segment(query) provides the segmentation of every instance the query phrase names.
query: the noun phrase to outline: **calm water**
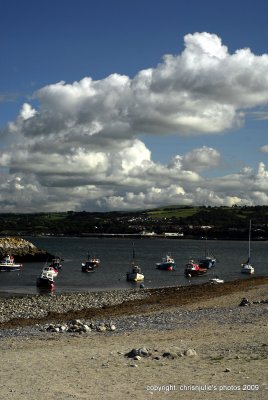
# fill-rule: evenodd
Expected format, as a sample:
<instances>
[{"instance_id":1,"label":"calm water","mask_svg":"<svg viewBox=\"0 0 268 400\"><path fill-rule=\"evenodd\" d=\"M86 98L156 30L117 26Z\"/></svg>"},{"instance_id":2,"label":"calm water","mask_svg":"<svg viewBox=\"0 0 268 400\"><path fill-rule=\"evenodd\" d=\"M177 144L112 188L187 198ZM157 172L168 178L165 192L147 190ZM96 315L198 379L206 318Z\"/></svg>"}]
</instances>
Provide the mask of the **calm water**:
<instances>
[{"instance_id":1,"label":"calm water","mask_svg":"<svg viewBox=\"0 0 268 400\"><path fill-rule=\"evenodd\" d=\"M126 282L126 273L130 268L132 257L132 239L64 238L37 237L39 238L27 238L37 246L53 254L60 255L64 260L63 267L55 281L55 289L54 293L84 291L108 290L116 288L130 288L139 287L139 283ZM157 287L195 284L207 282L209 278L217 275L226 281L230 281L238 279L249 279L246 275L240 273L241 263L246 261L248 252L248 243L244 241L208 241L207 245L219 261L214 269L209 271L205 276L189 278L184 277L184 267L190 258L203 257L205 249L205 241L198 240L139 239L134 241L137 262L145 274L145 287ZM22 271L18 272L0 272L0 295L33 294L39 293L35 282L45 263L24 263ZM252 242L251 248L252 262L255 268L255 276L268 276L268 242ZM85 274L81 272L81 262L87 258L87 253L97 255L101 261L101 265L94 274ZM168 251L175 259L177 266L176 271L160 271L155 268L155 263L160 261Z\"/></svg>"}]
</instances>

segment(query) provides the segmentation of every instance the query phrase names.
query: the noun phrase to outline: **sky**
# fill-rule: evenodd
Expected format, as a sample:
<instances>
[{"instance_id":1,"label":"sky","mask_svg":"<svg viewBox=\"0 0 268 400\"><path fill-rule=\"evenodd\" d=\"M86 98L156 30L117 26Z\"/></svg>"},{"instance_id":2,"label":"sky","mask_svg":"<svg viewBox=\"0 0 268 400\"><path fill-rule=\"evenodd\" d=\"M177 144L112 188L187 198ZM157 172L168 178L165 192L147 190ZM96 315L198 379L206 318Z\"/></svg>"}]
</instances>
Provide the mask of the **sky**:
<instances>
[{"instance_id":1,"label":"sky","mask_svg":"<svg viewBox=\"0 0 268 400\"><path fill-rule=\"evenodd\" d=\"M218 206L268 205L268 26L267 22L268 2L263 0L216 0L62 0L0 0L1 11L0 18L0 213L15 212L30 212L139 210L171 205Z\"/></svg>"}]
</instances>

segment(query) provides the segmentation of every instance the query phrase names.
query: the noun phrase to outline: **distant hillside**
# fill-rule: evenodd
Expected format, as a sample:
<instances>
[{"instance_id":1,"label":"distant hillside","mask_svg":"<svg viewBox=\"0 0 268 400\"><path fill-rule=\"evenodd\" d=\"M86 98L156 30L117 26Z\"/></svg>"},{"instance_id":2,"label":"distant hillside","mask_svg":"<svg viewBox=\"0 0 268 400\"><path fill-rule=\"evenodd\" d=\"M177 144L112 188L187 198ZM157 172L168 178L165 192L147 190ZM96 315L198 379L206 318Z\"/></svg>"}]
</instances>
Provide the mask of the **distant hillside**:
<instances>
[{"instance_id":1,"label":"distant hillside","mask_svg":"<svg viewBox=\"0 0 268 400\"><path fill-rule=\"evenodd\" d=\"M197 238L205 236L210 238L237 239L246 239L248 235L249 220L252 219L252 239L268 240L268 206L244 207L202 207L180 206L169 206L155 209L131 212L88 212L84 211L78 212L71 211L67 212L23 214L0 214L0 235L4 236L9 235L79 235L126 234L141 234L141 232L152 232L158 235L162 235L166 232L178 232L183 233L183 237L190 238Z\"/></svg>"}]
</instances>

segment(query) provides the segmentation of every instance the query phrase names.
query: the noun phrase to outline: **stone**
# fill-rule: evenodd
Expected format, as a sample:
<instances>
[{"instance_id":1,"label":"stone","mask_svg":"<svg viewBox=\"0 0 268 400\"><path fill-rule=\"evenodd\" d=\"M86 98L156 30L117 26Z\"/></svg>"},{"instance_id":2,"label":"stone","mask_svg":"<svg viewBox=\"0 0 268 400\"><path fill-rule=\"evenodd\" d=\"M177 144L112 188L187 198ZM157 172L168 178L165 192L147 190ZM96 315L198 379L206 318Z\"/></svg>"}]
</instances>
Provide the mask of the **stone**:
<instances>
[{"instance_id":1,"label":"stone","mask_svg":"<svg viewBox=\"0 0 268 400\"><path fill-rule=\"evenodd\" d=\"M190 349L185 350L183 354L186 356L191 357L193 357L197 355L196 351L194 349L188 348Z\"/></svg>"},{"instance_id":2,"label":"stone","mask_svg":"<svg viewBox=\"0 0 268 400\"><path fill-rule=\"evenodd\" d=\"M249 306L251 304L249 300L247 298L243 298L240 303L239 306Z\"/></svg>"}]
</instances>

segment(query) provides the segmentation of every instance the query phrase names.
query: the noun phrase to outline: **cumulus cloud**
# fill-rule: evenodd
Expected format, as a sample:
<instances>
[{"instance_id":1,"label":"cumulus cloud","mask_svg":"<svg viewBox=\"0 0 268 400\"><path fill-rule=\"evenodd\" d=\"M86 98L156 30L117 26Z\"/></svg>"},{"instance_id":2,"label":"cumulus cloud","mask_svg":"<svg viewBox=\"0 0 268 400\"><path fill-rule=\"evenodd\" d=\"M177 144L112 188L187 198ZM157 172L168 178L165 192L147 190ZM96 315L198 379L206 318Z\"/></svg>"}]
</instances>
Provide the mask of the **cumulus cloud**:
<instances>
[{"instance_id":1,"label":"cumulus cloud","mask_svg":"<svg viewBox=\"0 0 268 400\"><path fill-rule=\"evenodd\" d=\"M94 80L90 77L71 83L60 82L45 86L33 94L34 106L29 103L23 103L17 117L1 130L2 146L0 150L0 166L2 170L0 182L2 210L15 211L61 209L120 209L153 207L162 204L208 204L213 205L254 204L261 200L266 201L268 176L265 165L260 163L257 173L247 168L236 174L210 179L203 177L202 172L218 167L221 161L221 153L216 149L205 145L181 155L179 147L174 157L166 164L155 162L150 149L138 138L142 135L164 135L175 134L182 137L197 135L216 135L232 128L242 126L247 112L258 116L257 106L265 107L268 102L268 54L257 56L248 49L240 49L231 54L217 35L204 32L185 35L185 47L181 54L164 56L162 61L155 67L140 71L132 79L125 75L113 74L101 80ZM264 153L268 152L265 144L260 150Z\"/></svg>"}]
</instances>

